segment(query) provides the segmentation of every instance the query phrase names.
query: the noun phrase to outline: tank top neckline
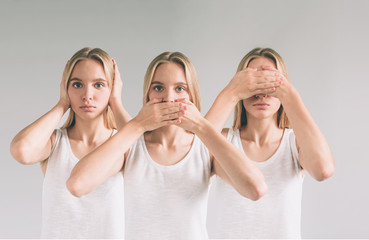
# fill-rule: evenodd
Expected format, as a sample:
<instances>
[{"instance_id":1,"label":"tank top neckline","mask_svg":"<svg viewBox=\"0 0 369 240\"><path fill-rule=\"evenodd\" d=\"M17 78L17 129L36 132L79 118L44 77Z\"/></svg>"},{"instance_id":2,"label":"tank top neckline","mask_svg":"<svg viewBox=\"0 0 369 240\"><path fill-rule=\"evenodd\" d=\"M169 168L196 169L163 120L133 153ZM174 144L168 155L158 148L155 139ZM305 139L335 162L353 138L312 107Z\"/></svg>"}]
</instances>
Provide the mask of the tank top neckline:
<instances>
[{"instance_id":1,"label":"tank top neckline","mask_svg":"<svg viewBox=\"0 0 369 240\"><path fill-rule=\"evenodd\" d=\"M190 149L187 153L181 160L176 163L172 165L163 165L158 163L152 159L147 149L145 139L143 133L140 138L141 145L146 156L148 163L159 169L164 170L169 170L178 168L185 164L188 160L192 154L194 147L197 143L198 139L196 135L194 133L194 138L191 145Z\"/></svg>"},{"instance_id":2,"label":"tank top neckline","mask_svg":"<svg viewBox=\"0 0 369 240\"><path fill-rule=\"evenodd\" d=\"M74 162L78 162L79 160L75 155L73 152L72 148L71 147L69 138L67 129L65 128L63 129L62 130L62 136L60 137L65 138L67 145L68 150L71 157ZM114 135L115 133L116 135L117 130L115 129L113 129L112 135L110 137Z\"/></svg>"},{"instance_id":3,"label":"tank top neckline","mask_svg":"<svg viewBox=\"0 0 369 240\"><path fill-rule=\"evenodd\" d=\"M274 153L269 158L264 161L260 162L250 159L252 162L258 166L263 167L272 164L278 157L283 148L286 143L287 134L288 130L286 127L284 130L283 128L283 133L282 138L278 147ZM247 155L243 147L240 135L240 132L238 128L235 132L236 133L237 141L241 148L242 148L242 152L247 156Z\"/></svg>"},{"instance_id":4,"label":"tank top neckline","mask_svg":"<svg viewBox=\"0 0 369 240\"><path fill-rule=\"evenodd\" d=\"M69 139L68 132L66 128L64 128L63 130L62 128L63 135L62 133L62 138L65 138L66 144L67 142L67 146L69 153L69 154L74 162L78 162L79 160L74 154L71 147Z\"/></svg>"}]
</instances>

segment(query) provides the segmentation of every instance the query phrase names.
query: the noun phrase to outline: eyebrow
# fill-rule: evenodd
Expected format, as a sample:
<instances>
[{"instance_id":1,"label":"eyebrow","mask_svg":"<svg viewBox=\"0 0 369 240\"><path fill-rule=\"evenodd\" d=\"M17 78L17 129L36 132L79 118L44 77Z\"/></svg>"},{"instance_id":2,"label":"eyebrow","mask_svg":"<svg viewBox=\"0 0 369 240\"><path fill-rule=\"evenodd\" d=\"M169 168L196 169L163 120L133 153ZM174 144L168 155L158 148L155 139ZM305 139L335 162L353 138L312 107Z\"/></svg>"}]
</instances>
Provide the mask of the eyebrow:
<instances>
[{"instance_id":1,"label":"eyebrow","mask_svg":"<svg viewBox=\"0 0 369 240\"><path fill-rule=\"evenodd\" d=\"M150 83L153 84L164 85L162 82L158 81L154 81ZM187 85L187 83L183 82L177 82L179 83L175 83L175 85Z\"/></svg>"},{"instance_id":2,"label":"eyebrow","mask_svg":"<svg viewBox=\"0 0 369 240\"><path fill-rule=\"evenodd\" d=\"M71 78L70 81L78 81L82 82L83 81L79 78L75 77L73 78ZM95 82L100 81L106 81L106 80L102 78L98 78L93 80L91 80Z\"/></svg>"}]
</instances>

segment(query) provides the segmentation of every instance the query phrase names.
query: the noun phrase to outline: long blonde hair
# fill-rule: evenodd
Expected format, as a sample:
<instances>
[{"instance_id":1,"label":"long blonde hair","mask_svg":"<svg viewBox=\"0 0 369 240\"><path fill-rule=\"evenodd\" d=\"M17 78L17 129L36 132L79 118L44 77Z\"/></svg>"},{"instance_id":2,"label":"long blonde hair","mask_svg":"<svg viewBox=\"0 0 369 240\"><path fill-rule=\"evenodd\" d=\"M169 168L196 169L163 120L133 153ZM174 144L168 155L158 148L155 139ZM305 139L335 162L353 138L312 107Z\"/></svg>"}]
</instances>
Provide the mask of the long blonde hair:
<instances>
[{"instance_id":1,"label":"long blonde hair","mask_svg":"<svg viewBox=\"0 0 369 240\"><path fill-rule=\"evenodd\" d=\"M249 63L253 60L257 58L262 57L270 59L274 62L278 70L288 79L285 80L289 81L289 76L286 64L280 55L274 50L270 48L255 48L245 55L241 61L238 67L237 72L241 71L248 67ZM243 104L243 99L237 103L235 108L234 115L233 129L235 130L247 125L247 119L246 112L245 108ZM286 128L290 128L290 123L282 105L281 105L277 113L277 126L282 129Z\"/></svg>"},{"instance_id":2,"label":"long blonde hair","mask_svg":"<svg viewBox=\"0 0 369 240\"><path fill-rule=\"evenodd\" d=\"M99 48L90 48L86 47L76 52L71 58L68 62L65 72L65 77L66 79L64 87L67 91L69 86L70 78L74 68L78 62L86 60L94 60L100 63L103 67L107 81L109 87L112 88L114 73L114 69L112 59L105 51ZM106 110L103 114L104 123L105 127L111 129L116 128L116 125L112 111L109 105ZM68 128L74 126L75 122L75 112L70 108L69 116L64 124L61 128Z\"/></svg>"},{"instance_id":3,"label":"long blonde hair","mask_svg":"<svg viewBox=\"0 0 369 240\"><path fill-rule=\"evenodd\" d=\"M152 81L155 72L159 65L165 63L176 63L183 67L185 73L185 77L187 82L190 98L199 111L201 111L200 100L200 93L197 74L195 69L189 58L182 53L178 52L164 52L156 57L149 65L146 72L144 79L143 96L143 102L144 104L149 101L148 96L149 91Z\"/></svg>"}]
</instances>

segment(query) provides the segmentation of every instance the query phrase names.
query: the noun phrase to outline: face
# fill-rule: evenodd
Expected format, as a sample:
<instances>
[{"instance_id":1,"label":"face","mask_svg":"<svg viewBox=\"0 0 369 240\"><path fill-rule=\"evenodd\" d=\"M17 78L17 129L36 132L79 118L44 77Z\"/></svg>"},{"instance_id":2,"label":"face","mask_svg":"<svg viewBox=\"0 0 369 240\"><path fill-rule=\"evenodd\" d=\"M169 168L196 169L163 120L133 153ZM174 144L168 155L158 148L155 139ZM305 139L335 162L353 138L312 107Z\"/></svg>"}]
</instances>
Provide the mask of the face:
<instances>
[{"instance_id":1,"label":"face","mask_svg":"<svg viewBox=\"0 0 369 240\"><path fill-rule=\"evenodd\" d=\"M84 60L77 63L74 68L72 72L68 86L68 93L71 103L71 107L77 116L83 119L87 120L91 120L102 115L107 108L110 95L110 91L103 67L100 63L94 60Z\"/></svg>"},{"instance_id":2,"label":"face","mask_svg":"<svg viewBox=\"0 0 369 240\"><path fill-rule=\"evenodd\" d=\"M179 64L175 63L165 63L159 65L156 70L153 77L148 94L149 101L155 98L163 99L164 102L172 102L178 99L184 98L191 101L184 70Z\"/></svg>"},{"instance_id":3,"label":"face","mask_svg":"<svg viewBox=\"0 0 369 240\"><path fill-rule=\"evenodd\" d=\"M281 104L278 98L266 95L260 95L256 95L247 99L244 99L243 102L247 114L247 118L253 117L259 119L274 117L280 107ZM254 59L249 63L248 67L252 68L256 68L258 71L262 71L262 66L269 66L274 69L277 70L275 63L269 58L261 57Z\"/></svg>"}]
</instances>

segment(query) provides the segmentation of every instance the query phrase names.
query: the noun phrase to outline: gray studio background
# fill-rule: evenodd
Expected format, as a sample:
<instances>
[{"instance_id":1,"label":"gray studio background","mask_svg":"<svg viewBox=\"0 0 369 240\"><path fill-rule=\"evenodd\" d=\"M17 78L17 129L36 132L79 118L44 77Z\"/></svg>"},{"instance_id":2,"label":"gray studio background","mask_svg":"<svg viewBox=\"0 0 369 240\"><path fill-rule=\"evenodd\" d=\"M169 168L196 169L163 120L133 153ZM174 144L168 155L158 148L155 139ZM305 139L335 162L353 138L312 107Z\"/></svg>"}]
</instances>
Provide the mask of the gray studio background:
<instances>
[{"instance_id":1,"label":"gray studio background","mask_svg":"<svg viewBox=\"0 0 369 240\"><path fill-rule=\"evenodd\" d=\"M38 165L24 166L16 162L9 153L9 143L16 133L52 108L59 99L59 84L66 61L79 49L86 46L103 48L117 61L124 83L123 102L132 116L136 115L142 104L143 76L150 61L161 52L169 50L183 52L192 60L198 72L202 97L203 115L207 112L215 98L235 73L238 63L245 54L254 47L272 47L280 53L287 63L292 82L299 92L308 108L330 143L336 162L336 171L333 177L321 183L316 182L309 176L305 177L302 206L302 238L369 238L368 221L369 212L368 169L369 130L368 126L369 54L369 1L331 1L325 0L301 1L292 0L278 1L239 1L235 0L217 1L20 1L1 0L0 5L0 74L1 79L0 96L1 107L0 218L0 238L39 238L41 222L42 174Z\"/></svg>"}]
</instances>

